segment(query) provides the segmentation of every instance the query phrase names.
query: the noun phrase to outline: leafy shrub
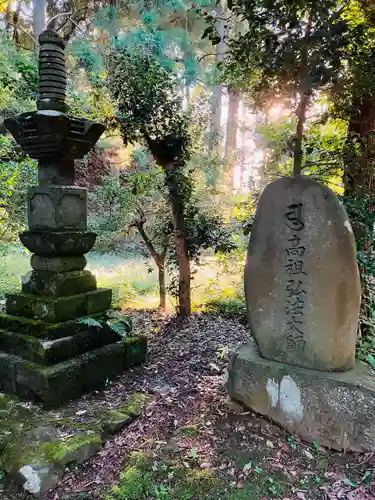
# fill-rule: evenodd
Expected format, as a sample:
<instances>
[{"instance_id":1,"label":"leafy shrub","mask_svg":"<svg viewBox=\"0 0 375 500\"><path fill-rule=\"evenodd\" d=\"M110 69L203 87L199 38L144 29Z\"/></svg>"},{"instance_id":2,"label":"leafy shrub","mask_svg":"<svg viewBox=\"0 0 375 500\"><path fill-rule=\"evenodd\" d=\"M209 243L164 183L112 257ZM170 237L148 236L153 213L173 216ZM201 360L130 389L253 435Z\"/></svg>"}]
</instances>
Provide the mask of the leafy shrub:
<instances>
[{"instance_id":1,"label":"leafy shrub","mask_svg":"<svg viewBox=\"0 0 375 500\"><path fill-rule=\"evenodd\" d=\"M226 317L239 317L243 320L246 321L247 314L246 310L246 306L244 302L238 299L223 299L219 298L208 301L205 305L205 310L212 314L217 314Z\"/></svg>"}]
</instances>

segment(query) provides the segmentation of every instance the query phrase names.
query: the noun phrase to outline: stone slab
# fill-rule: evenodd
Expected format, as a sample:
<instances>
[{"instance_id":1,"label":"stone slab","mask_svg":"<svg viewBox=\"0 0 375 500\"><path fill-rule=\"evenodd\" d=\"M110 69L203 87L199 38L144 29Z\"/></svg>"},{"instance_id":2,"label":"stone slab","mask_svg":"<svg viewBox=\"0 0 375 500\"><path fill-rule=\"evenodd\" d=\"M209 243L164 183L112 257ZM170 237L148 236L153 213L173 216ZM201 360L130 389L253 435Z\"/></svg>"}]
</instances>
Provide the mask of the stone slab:
<instances>
[{"instance_id":1,"label":"stone slab","mask_svg":"<svg viewBox=\"0 0 375 500\"><path fill-rule=\"evenodd\" d=\"M28 215L29 229L32 231L86 231L87 227L87 189L74 186L37 186L29 189L28 198Z\"/></svg>"},{"instance_id":2,"label":"stone slab","mask_svg":"<svg viewBox=\"0 0 375 500\"><path fill-rule=\"evenodd\" d=\"M118 334L105 325L101 328L89 327L71 336L53 340L40 338L13 332L6 331L0 329L0 351L16 355L33 362L44 365L51 365L74 357L81 354L103 346L108 344L117 342L120 338Z\"/></svg>"},{"instance_id":3,"label":"stone slab","mask_svg":"<svg viewBox=\"0 0 375 500\"><path fill-rule=\"evenodd\" d=\"M266 358L324 371L347 370L354 366L361 294L354 235L345 209L331 190L306 176L297 176L290 178L283 178L269 184L263 193L259 202L249 245L245 274L245 289L250 327L262 354Z\"/></svg>"},{"instance_id":4,"label":"stone slab","mask_svg":"<svg viewBox=\"0 0 375 500\"><path fill-rule=\"evenodd\" d=\"M94 291L81 294L73 295L69 297L62 297L52 298L39 296L32 294L26 294L22 293L15 295L9 295L6 301L6 311L8 315L21 316L28 318L36 318L48 323L56 323L60 322L88 316L94 313L104 312L110 308L112 295L112 289L99 289Z\"/></svg>"},{"instance_id":5,"label":"stone slab","mask_svg":"<svg viewBox=\"0 0 375 500\"><path fill-rule=\"evenodd\" d=\"M96 278L91 272L86 270L78 271L71 271L62 273L58 273L50 271L34 271L36 270L30 272L22 278L22 292L26 294L35 294L43 296L59 297L66 296L70 296L96 290Z\"/></svg>"},{"instance_id":6,"label":"stone slab","mask_svg":"<svg viewBox=\"0 0 375 500\"><path fill-rule=\"evenodd\" d=\"M317 441L320 445L338 450L344 450L358 452L375 452L375 377L364 363L357 362L353 370L345 372L322 372L268 360L261 357L255 343L250 343L241 347L234 355L228 369L227 389L231 397L241 402L254 411L270 418L291 433L310 443Z\"/></svg>"},{"instance_id":7,"label":"stone slab","mask_svg":"<svg viewBox=\"0 0 375 500\"><path fill-rule=\"evenodd\" d=\"M83 256L47 257L33 254L31 258L31 266L34 270L43 271L58 272L62 272L77 271L82 270L86 267L87 263L87 259Z\"/></svg>"},{"instance_id":8,"label":"stone slab","mask_svg":"<svg viewBox=\"0 0 375 500\"><path fill-rule=\"evenodd\" d=\"M5 314L0 314L0 329L6 330L27 336L51 340L59 339L76 335L84 332L88 330L88 326L75 320L71 320L59 323L50 323L35 319L27 318ZM90 316L95 319L106 319L105 315L101 313Z\"/></svg>"},{"instance_id":9,"label":"stone slab","mask_svg":"<svg viewBox=\"0 0 375 500\"><path fill-rule=\"evenodd\" d=\"M94 246L97 236L95 233L82 231L57 232L37 232L25 231L19 235L21 242L29 251L35 254L48 257L53 256L80 256L89 252Z\"/></svg>"},{"instance_id":10,"label":"stone slab","mask_svg":"<svg viewBox=\"0 0 375 500\"><path fill-rule=\"evenodd\" d=\"M145 337L137 337L137 340L132 339L132 347L135 341L143 353L143 358L127 356L127 342L110 344L66 361L48 367L44 367L7 353L0 352L0 390L15 394L24 399L40 402L47 407L56 407L78 397L88 391L103 386L108 378L114 377L126 369L144 360L146 355L147 347L147 341Z\"/></svg>"}]
</instances>

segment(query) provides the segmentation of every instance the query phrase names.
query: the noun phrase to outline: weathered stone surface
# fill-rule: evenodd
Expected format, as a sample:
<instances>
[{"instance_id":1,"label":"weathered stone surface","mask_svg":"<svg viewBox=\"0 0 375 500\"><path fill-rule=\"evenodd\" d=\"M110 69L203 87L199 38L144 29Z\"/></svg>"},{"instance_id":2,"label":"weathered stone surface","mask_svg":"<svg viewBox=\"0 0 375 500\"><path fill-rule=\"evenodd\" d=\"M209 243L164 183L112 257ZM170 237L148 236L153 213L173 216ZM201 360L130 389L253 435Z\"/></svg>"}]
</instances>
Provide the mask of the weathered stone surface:
<instances>
[{"instance_id":1,"label":"weathered stone surface","mask_svg":"<svg viewBox=\"0 0 375 500\"><path fill-rule=\"evenodd\" d=\"M131 416L116 410L109 410L102 415L101 425L104 435L113 435L117 433L135 419Z\"/></svg>"},{"instance_id":2,"label":"weathered stone surface","mask_svg":"<svg viewBox=\"0 0 375 500\"><path fill-rule=\"evenodd\" d=\"M83 256L47 257L33 254L31 258L31 265L34 270L42 271L61 272L65 272L83 270L87 263L87 259Z\"/></svg>"},{"instance_id":3,"label":"weathered stone surface","mask_svg":"<svg viewBox=\"0 0 375 500\"><path fill-rule=\"evenodd\" d=\"M20 484L28 493L38 494L49 489L58 483L62 476L66 465L70 463L81 463L102 449L102 441L99 433L91 432L85 432L79 433L63 441L59 437L57 430L49 426L40 426L20 435L7 444L1 457L1 464L6 473Z\"/></svg>"},{"instance_id":4,"label":"weathered stone surface","mask_svg":"<svg viewBox=\"0 0 375 500\"><path fill-rule=\"evenodd\" d=\"M56 323L74 319L105 311L110 308L112 292L110 289L99 289L94 291L65 297L59 297L53 298L21 293L16 295L9 295L6 302L6 310L7 314L17 316L23 316L27 318L37 318L49 323Z\"/></svg>"},{"instance_id":5,"label":"weathered stone surface","mask_svg":"<svg viewBox=\"0 0 375 500\"><path fill-rule=\"evenodd\" d=\"M36 271L34 270L23 277L22 282L22 292L28 294L33 294L45 296L59 297L64 296L70 296L87 292L92 291L96 289L96 278L91 272L86 270L78 271L72 271L63 273L59 273L48 271Z\"/></svg>"},{"instance_id":6,"label":"weathered stone surface","mask_svg":"<svg viewBox=\"0 0 375 500\"><path fill-rule=\"evenodd\" d=\"M361 452L375 450L375 379L368 367L359 361L353 370L344 372L322 372L267 360L260 356L256 345L252 343L241 347L234 356L228 369L227 390L231 396L256 412L267 416L293 434L308 442L317 441L320 445L334 449Z\"/></svg>"},{"instance_id":7,"label":"weathered stone surface","mask_svg":"<svg viewBox=\"0 0 375 500\"><path fill-rule=\"evenodd\" d=\"M86 315L89 315L108 310L111 306L112 298L112 290L103 288L96 291L98 292L92 292L87 294Z\"/></svg>"},{"instance_id":8,"label":"weathered stone surface","mask_svg":"<svg viewBox=\"0 0 375 500\"><path fill-rule=\"evenodd\" d=\"M353 232L345 210L331 190L305 176L279 179L267 186L260 200L250 240L245 275L245 289L250 327L263 356L270 359L320 370L346 370L352 368L354 364L360 301L360 285Z\"/></svg>"},{"instance_id":9,"label":"weathered stone surface","mask_svg":"<svg viewBox=\"0 0 375 500\"><path fill-rule=\"evenodd\" d=\"M59 323L48 323L40 320L4 314L0 314L0 329L5 329L11 332L48 340L59 339L83 333L89 330L88 326L75 320L72 320ZM106 319L104 314L98 313L100 314L90 315L96 319Z\"/></svg>"},{"instance_id":10,"label":"weathered stone surface","mask_svg":"<svg viewBox=\"0 0 375 500\"><path fill-rule=\"evenodd\" d=\"M22 244L30 251L38 255L50 257L51 256L79 256L88 253L93 247L95 243L97 235L95 233L89 232L35 232L27 231L19 234Z\"/></svg>"},{"instance_id":11,"label":"weathered stone surface","mask_svg":"<svg viewBox=\"0 0 375 500\"><path fill-rule=\"evenodd\" d=\"M26 360L14 355L0 352L0 390L5 390L3 385L7 383L6 392L13 393L24 399L30 399L41 402L47 407L53 407L60 406L70 400L78 397L86 391L102 386L108 378L116 376L125 369L144 361L144 359L127 359L127 343L118 342L98 348L62 362L46 367ZM139 337L134 341L144 346L145 342L144 337Z\"/></svg>"},{"instance_id":12,"label":"weathered stone surface","mask_svg":"<svg viewBox=\"0 0 375 500\"><path fill-rule=\"evenodd\" d=\"M45 230L56 231L85 231L87 228L87 189L73 186L39 186L30 188L28 196L28 217L29 227L31 231L41 231Z\"/></svg>"},{"instance_id":13,"label":"weathered stone surface","mask_svg":"<svg viewBox=\"0 0 375 500\"><path fill-rule=\"evenodd\" d=\"M119 341L119 335L108 327L104 326L101 328L89 327L68 337L53 340L40 338L4 330L0 330L0 350L10 354L16 355L33 362L45 365L49 365L60 362L111 343Z\"/></svg>"}]
</instances>

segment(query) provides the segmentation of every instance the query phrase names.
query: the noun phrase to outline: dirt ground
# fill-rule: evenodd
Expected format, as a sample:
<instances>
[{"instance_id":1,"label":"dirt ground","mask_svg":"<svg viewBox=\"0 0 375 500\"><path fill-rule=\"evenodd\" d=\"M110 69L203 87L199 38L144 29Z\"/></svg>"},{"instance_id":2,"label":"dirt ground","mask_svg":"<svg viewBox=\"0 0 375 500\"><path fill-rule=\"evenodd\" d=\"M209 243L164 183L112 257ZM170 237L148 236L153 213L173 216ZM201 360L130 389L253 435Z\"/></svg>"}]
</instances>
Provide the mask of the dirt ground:
<instances>
[{"instance_id":1,"label":"dirt ground","mask_svg":"<svg viewBox=\"0 0 375 500\"><path fill-rule=\"evenodd\" d=\"M146 363L110 382L105 390L83 397L75 405L81 411L96 405L112 405L127 398L134 391L150 394L149 403L141 416L106 444L101 452L82 465L69 469L56 489L43 495L42 500L114 499L123 500L163 498L167 500L192 499L234 500L241 499L332 499L365 500L375 498L375 454L357 455L334 452L300 442L295 436L291 436L268 420L248 411L227 398L223 385L226 366L231 353L241 344L249 340L250 333L240 319L198 314L183 322L154 311L129 312L133 317L135 331L147 334L149 341L149 355ZM139 494L127 493L126 474L127 460L137 451L148 457L148 467L154 476L147 475L148 481L155 482L152 490L147 486ZM191 476L193 471L202 472L201 476L216 479L212 487L198 488L182 493L177 487L177 472L182 470ZM8 498L21 498L17 495ZM118 489L112 487L119 483Z\"/></svg>"}]
</instances>

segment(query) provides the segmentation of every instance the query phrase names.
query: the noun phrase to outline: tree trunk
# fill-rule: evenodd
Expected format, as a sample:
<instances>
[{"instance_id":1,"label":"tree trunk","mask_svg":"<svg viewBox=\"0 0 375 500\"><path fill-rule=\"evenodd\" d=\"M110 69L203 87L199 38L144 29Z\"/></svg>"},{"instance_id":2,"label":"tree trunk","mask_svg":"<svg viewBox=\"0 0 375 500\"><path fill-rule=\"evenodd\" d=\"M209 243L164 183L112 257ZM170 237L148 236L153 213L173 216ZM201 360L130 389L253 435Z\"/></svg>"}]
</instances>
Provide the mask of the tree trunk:
<instances>
[{"instance_id":1,"label":"tree trunk","mask_svg":"<svg viewBox=\"0 0 375 500\"><path fill-rule=\"evenodd\" d=\"M353 112L349 120L344 159L344 182L345 192L346 196L355 195L353 196L374 193L375 182L374 173L374 139L373 132L375 129L375 100L370 96L365 96L358 102L353 102ZM359 148L359 152L354 146L354 142Z\"/></svg>"},{"instance_id":2,"label":"tree trunk","mask_svg":"<svg viewBox=\"0 0 375 500\"><path fill-rule=\"evenodd\" d=\"M166 309L166 291L165 274L165 270L164 263L158 267L158 271L159 291L159 306L165 313Z\"/></svg>"},{"instance_id":3,"label":"tree trunk","mask_svg":"<svg viewBox=\"0 0 375 500\"><path fill-rule=\"evenodd\" d=\"M303 141L304 128L306 120L306 114L310 98L308 94L304 93L300 97L300 101L298 109L297 118L297 123L295 141L294 150L294 154L293 175L299 175L302 169L303 153L302 145Z\"/></svg>"},{"instance_id":4,"label":"tree trunk","mask_svg":"<svg viewBox=\"0 0 375 500\"><path fill-rule=\"evenodd\" d=\"M210 113L211 117L208 141L209 151L211 151L220 144L221 132L221 122L222 102L223 86L220 84L216 84L213 90L211 101L211 111ZM221 0L217 9L217 15L218 19L216 23L216 28L221 40L219 44L216 47L216 64L223 60L225 49L224 37L225 33L225 22L224 18L225 14L224 2Z\"/></svg>"},{"instance_id":5,"label":"tree trunk","mask_svg":"<svg viewBox=\"0 0 375 500\"><path fill-rule=\"evenodd\" d=\"M46 27L46 0L34 0L33 19L33 32L34 38L38 43L39 36Z\"/></svg>"},{"instance_id":6,"label":"tree trunk","mask_svg":"<svg viewBox=\"0 0 375 500\"><path fill-rule=\"evenodd\" d=\"M18 26L21 9L21 0L19 0L16 7L14 12L13 13L13 24L14 28L13 37L15 44L18 48L20 45L20 36Z\"/></svg>"},{"instance_id":7,"label":"tree trunk","mask_svg":"<svg viewBox=\"0 0 375 500\"><path fill-rule=\"evenodd\" d=\"M238 119L239 111L240 95L238 91L229 89L228 117L227 122L226 132L225 155L225 159L228 170L232 172L234 167L234 163L236 159L237 147L237 141Z\"/></svg>"},{"instance_id":8,"label":"tree trunk","mask_svg":"<svg viewBox=\"0 0 375 500\"><path fill-rule=\"evenodd\" d=\"M304 128L306 120L306 115L311 95L311 85L308 72L308 62L309 50L313 13L312 8L311 7L307 22L306 30L301 52L301 62L299 70L299 97L300 101L298 106L297 117L297 122L294 149L293 175L299 175L302 169L303 155L303 151L302 147L303 141Z\"/></svg>"},{"instance_id":9,"label":"tree trunk","mask_svg":"<svg viewBox=\"0 0 375 500\"><path fill-rule=\"evenodd\" d=\"M10 37L11 24L12 18L11 20L12 8L12 0L8 0L5 16L5 30L8 40Z\"/></svg>"},{"instance_id":10,"label":"tree trunk","mask_svg":"<svg viewBox=\"0 0 375 500\"><path fill-rule=\"evenodd\" d=\"M368 94L359 99L354 99L352 105L353 111L349 121L344 156L344 187L346 196L360 200L364 203L375 204L370 198L367 202L365 197L374 194L375 186L375 143L373 134L375 129L375 99ZM373 333L371 326L373 319L373 275L367 268L361 270L362 297L360 333L362 337L371 337ZM355 236L361 250L367 253L373 253L372 236L373 229L369 221L364 221L362 217L355 214L349 214Z\"/></svg>"},{"instance_id":11,"label":"tree trunk","mask_svg":"<svg viewBox=\"0 0 375 500\"><path fill-rule=\"evenodd\" d=\"M134 222L133 226L137 228L153 259L158 269L159 291L159 306L165 313L166 309L166 297L165 274L165 262L167 250L167 245L160 254L156 250L151 240L148 236L144 229L145 220L143 218L142 220Z\"/></svg>"},{"instance_id":12,"label":"tree trunk","mask_svg":"<svg viewBox=\"0 0 375 500\"><path fill-rule=\"evenodd\" d=\"M188 250L188 246L185 231L185 222L183 197L179 189L178 174L178 166L172 163L165 166L166 178L166 182L170 197L175 244L179 270L179 296L178 315L183 318L188 317L191 313L191 281L190 260Z\"/></svg>"}]
</instances>

